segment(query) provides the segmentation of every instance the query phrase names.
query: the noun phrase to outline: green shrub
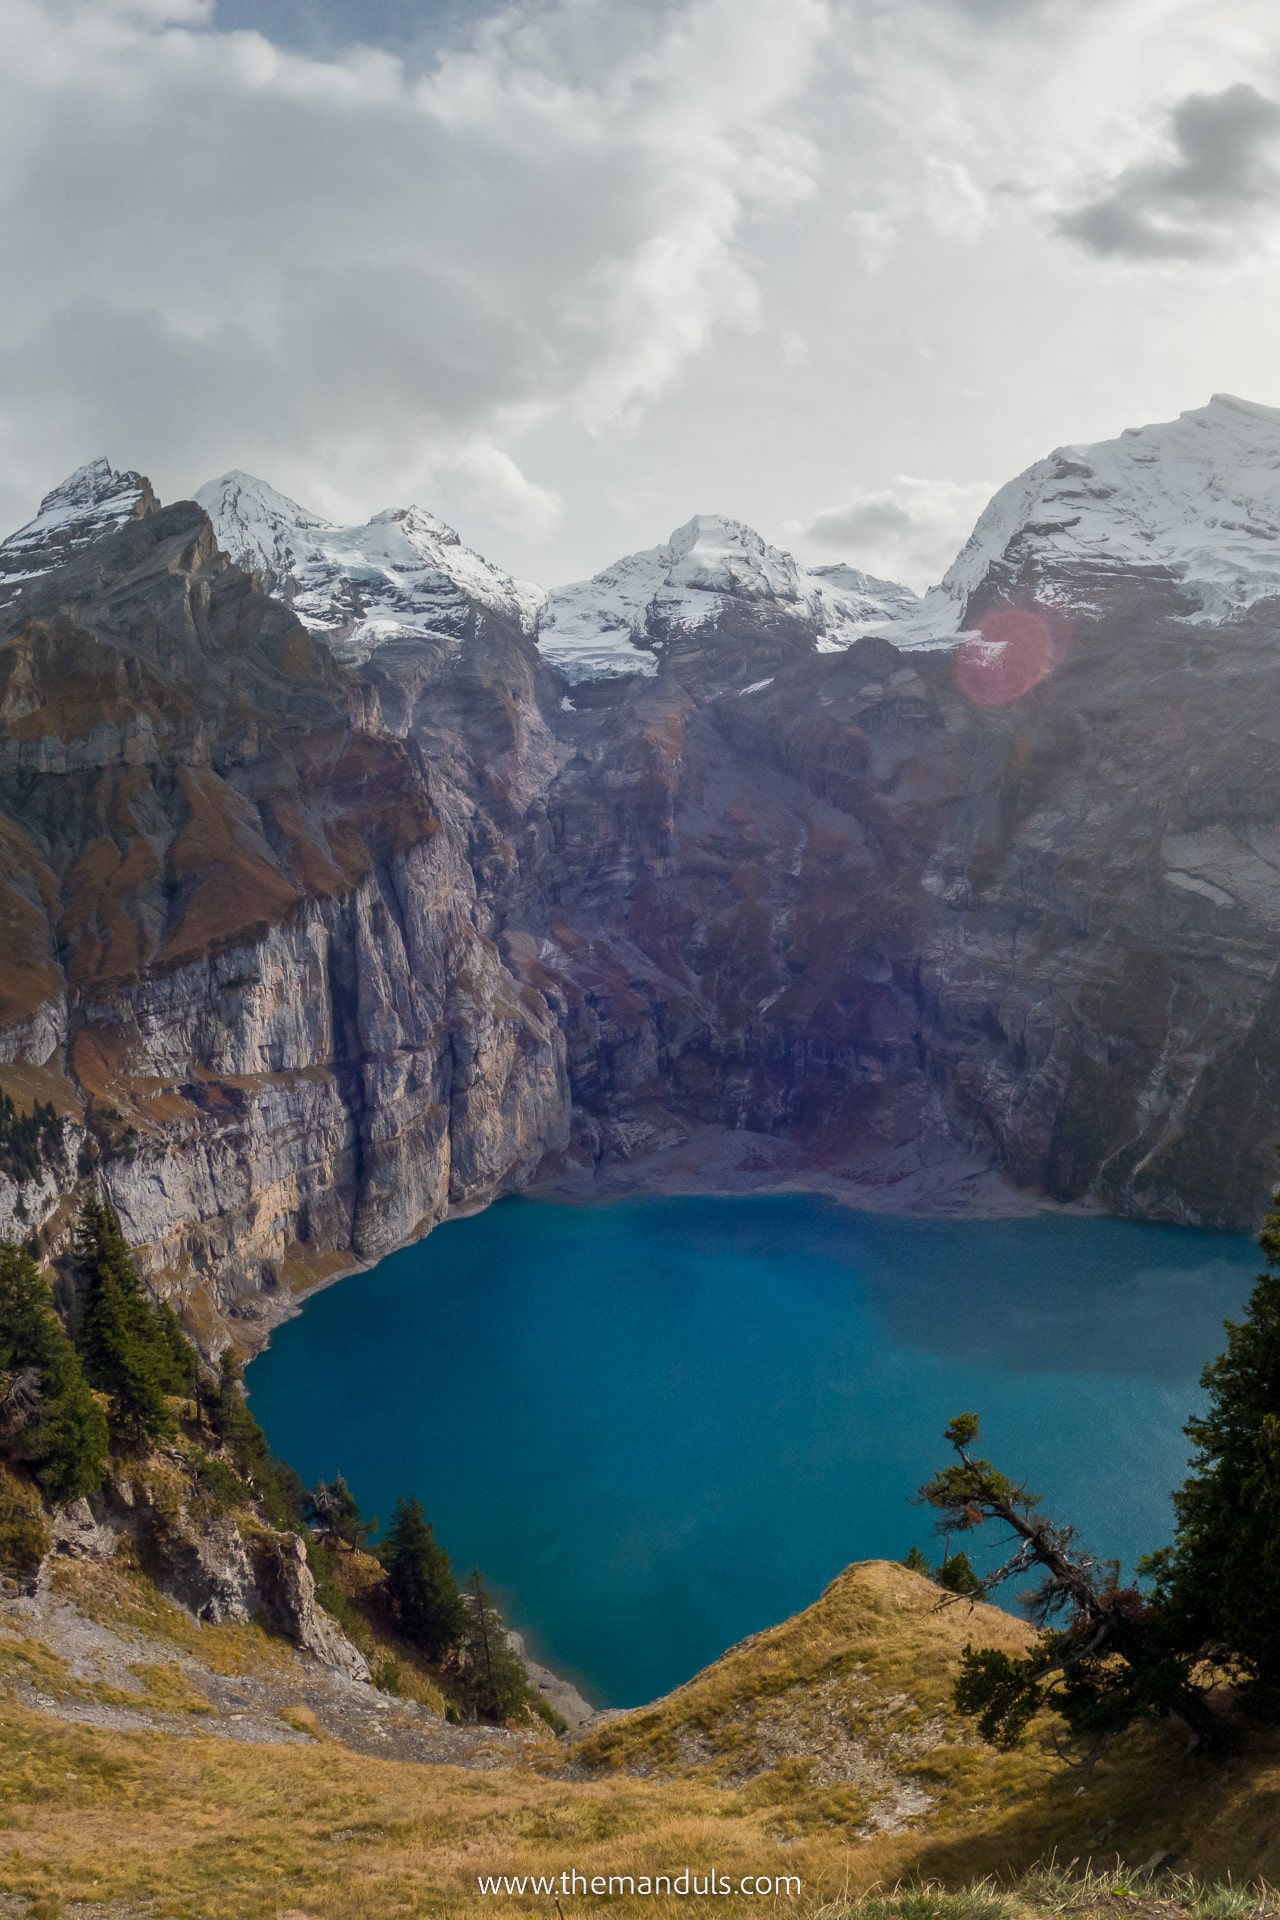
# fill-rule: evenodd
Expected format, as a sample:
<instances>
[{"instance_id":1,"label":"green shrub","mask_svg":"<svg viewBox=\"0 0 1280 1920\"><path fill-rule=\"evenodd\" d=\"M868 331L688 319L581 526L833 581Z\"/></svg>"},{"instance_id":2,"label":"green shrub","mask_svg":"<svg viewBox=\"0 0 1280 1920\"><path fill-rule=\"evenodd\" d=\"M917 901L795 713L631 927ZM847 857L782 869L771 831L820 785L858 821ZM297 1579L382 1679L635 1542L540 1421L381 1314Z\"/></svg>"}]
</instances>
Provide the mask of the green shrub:
<instances>
[{"instance_id":1,"label":"green shrub","mask_svg":"<svg viewBox=\"0 0 1280 1920\"><path fill-rule=\"evenodd\" d=\"M34 1574L51 1545L42 1504L35 1487L0 1466L0 1572L14 1578Z\"/></svg>"},{"instance_id":2,"label":"green shrub","mask_svg":"<svg viewBox=\"0 0 1280 1920\"><path fill-rule=\"evenodd\" d=\"M966 1553L961 1551L947 1557L939 1567L934 1577L938 1585L948 1591L958 1595L977 1595L983 1593L982 1583L976 1574Z\"/></svg>"},{"instance_id":3,"label":"green shrub","mask_svg":"<svg viewBox=\"0 0 1280 1920\"><path fill-rule=\"evenodd\" d=\"M204 1454L196 1457L193 1466L193 1478L200 1494L214 1507L222 1509L249 1504L253 1498L253 1490L223 1460Z\"/></svg>"},{"instance_id":4,"label":"green shrub","mask_svg":"<svg viewBox=\"0 0 1280 1920\"><path fill-rule=\"evenodd\" d=\"M392 1656L388 1656L378 1663L373 1670L372 1678L374 1686L381 1691L394 1696L400 1696L403 1691L403 1680L400 1662Z\"/></svg>"},{"instance_id":5,"label":"green shrub","mask_svg":"<svg viewBox=\"0 0 1280 1920\"><path fill-rule=\"evenodd\" d=\"M272 1455L266 1436L248 1406L243 1391L243 1368L230 1347L222 1351L217 1376L207 1373L197 1381L196 1396L201 1415L222 1446L231 1453L240 1476L250 1486L265 1519L276 1527L297 1531L310 1496L295 1468Z\"/></svg>"},{"instance_id":6,"label":"green shrub","mask_svg":"<svg viewBox=\"0 0 1280 1920\"><path fill-rule=\"evenodd\" d=\"M314 1538L308 1538L305 1543L307 1562L315 1582L317 1603L335 1620L350 1640L367 1656L372 1652L372 1637L367 1623L336 1578L334 1550Z\"/></svg>"},{"instance_id":7,"label":"green shrub","mask_svg":"<svg viewBox=\"0 0 1280 1920\"><path fill-rule=\"evenodd\" d=\"M46 1168L63 1166L65 1162L64 1124L51 1104L36 1103L29 1115L19 1113L11 1096L0 1093L0 1172L19 1184L39 1177Z\"/></svg>"},{"instance_id":8,"label":"green shrub","mask_svg":"<svg viewBox=\"0 0 1280 1920\"><path fill-rule=\"evenodd\" d=\"M535 1688L530 1688L528 1702L534 1712L559 1736L566 1732L568 1724L563 1717L547 1698Z\"/></svg>"}]
</instances>

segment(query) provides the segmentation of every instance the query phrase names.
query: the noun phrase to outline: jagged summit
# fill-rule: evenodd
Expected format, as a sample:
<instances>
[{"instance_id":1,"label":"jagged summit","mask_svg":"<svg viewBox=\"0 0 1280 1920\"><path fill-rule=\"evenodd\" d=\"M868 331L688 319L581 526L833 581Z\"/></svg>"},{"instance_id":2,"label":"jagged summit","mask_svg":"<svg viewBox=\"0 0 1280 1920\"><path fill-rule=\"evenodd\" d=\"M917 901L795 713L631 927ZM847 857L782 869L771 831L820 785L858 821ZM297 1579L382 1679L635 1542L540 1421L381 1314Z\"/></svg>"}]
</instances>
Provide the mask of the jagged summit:
<instances>
[{"instance_id":1,"label":"jagged summit","mask_svg":"<svg viewBox=\"0 0 1280 1920\"><path fill-rule=\"evenodd\" d=\"M811 572L740 520L699 513L677 528L663 545L628 555L589 579L551 590L538 637L541 650L575 680L627 671L656 673L661 650L674 633L688 633L717 621L734 602L758 616L776 615L811 625L817 650L843 649L861 631L893 621L917 603L909 589L839 566Z\"/></svg>"},{"instance_id":2,"label":"jagged summit","mask_svg":"<svg viewBox=\"0 0 1280 1920\"><path fill-rule=\"evenodd\" d=\"M69 554L155 509L157 503L148 480L138 472L114 470L105 456L83 464L43 497L36 517L0 543L0 582L16 593L24 580L38 577L66 559Z\"/></svg>"},{"instance_id":3,"label":"jagged summit","mask_svg":"<svg viewBox=\"0 0 1280 1920\"><path fill-rule=\"evenodd\" d=\"M1025 586L1047 603L1092 608L1101 589L1122 579L1164 579L1180 587L1199 608L1191 617L1210 623L1280 592L1280 409L1216 393L1207 406L1184 412L1174 421L1127 429L1112 441L1060 447L997 492L939 587L930 591L912 625L939 640L954 637L977 594Z\"/></svg>"},{"instance_id":4,"label":"jagged summit","mask_svg":"<svg viewBox=\"0 0 1280 1920\"><path fill-rule=\"evenodd\" d=\"M234 470L198 488L194 497L209 514L221 546L238 564L262 574L269 588L286 600L308 626L323 634L346 661L364 661L385 641L426 633L455 639L463 633L476 605L505 614L527 630L534 626L544 600L541 589L513 578L464 545L452 527L418 507L382 511L362 525L342 527L322 518L253 476Z\"/></svg>"}]
</instances>

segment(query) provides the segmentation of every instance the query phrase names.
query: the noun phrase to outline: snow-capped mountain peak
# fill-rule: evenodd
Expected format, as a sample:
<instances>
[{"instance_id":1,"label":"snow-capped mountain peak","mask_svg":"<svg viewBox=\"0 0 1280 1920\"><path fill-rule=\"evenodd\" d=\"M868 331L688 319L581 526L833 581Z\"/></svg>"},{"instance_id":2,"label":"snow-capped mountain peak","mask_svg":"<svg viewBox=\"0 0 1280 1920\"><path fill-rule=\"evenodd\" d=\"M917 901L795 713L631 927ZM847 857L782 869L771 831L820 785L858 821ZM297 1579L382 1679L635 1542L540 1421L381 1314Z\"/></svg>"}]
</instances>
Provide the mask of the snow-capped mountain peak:
<instances>
[{"instance_id":1,"label":"snow-capped mountain peak","mask_svg":"<svg viewBox=\"0 0 1280 1920\"><path fill-rule=\"evenodd\" d=\"M311 512L256 477L234 469L199 488L193 496L210 516L221 545L240 565L274 579L287 580L308 537L334 531L332 523Z\"/></svg>"},{"instance_id":2,"label":"snow-capped mountain peak","mask_svg":"<svg viewBox=\"0 0 1280 1920\"><path fill-rule=\"evenodd\" d=\"M551 590L538 635L540 649L575 681L621 672L656 673L661 649L675 632L690 632L715 622L729 603L745 604L758 614L788 617L811 625L818 650L837 650L849 644L859 633L893 620L917 602L909 589L871 579L853 569L808 570L745 523L725 516L698 514L679 526L662 545L630 554L589 579Z\"/></svg>"},{"instance_id":3,"label":"snow-capped mountain peak","mask_svg":"<svg viewBox=\"0 0 1280 1920\"><path fill-rule=\"evenodd\" d=\"M1280 592L1280 410L1217 393L1205 407L1185 412L1173 421L1127 429L1110 441L1060 447L997 492L940 585L926 596L915 624L940 639L956 634L978 590L1028 586L1044 601L1084 610L1094 605L1100 591L1122 579L1164 579L1181 588L1196 610L1189 617L1204 622L1220 619Z\"/></svg>"},{"instance_id":4,"label":"snow-capped mountain peak","mask_svg":"<svg viewBox=\"0 0 1280 1920\"><path fill-rule=\"evenodd\" d=\"M465 631L475 605L505 614L530 631L536 622L545 598L539 588L516 580L464 545L455 530L417 506L384 510L362 525L341 527L308 510L253 476L233 471L199 488L194 496L209 514L221 547L239 564L262 574L269 587L289 602L304 623L325 636L343 660L363 662L384 642L424 633L458 639Z\"/></svg>"},{"instance_id":5,"label":"snow-capped mountain peak","mask_svg":"<svg viewBox=\"0 0 1280 1920\"><path fill-rule=\"evenodd\" d=\"M0 543L0 581L16 590L22 580L33 578L60 564L68 555L152 510L156 504L148 480L136 472L114 470L106 458L98 458L81 466L43 497L36 517Z\"/></svg>"}]
</instances>

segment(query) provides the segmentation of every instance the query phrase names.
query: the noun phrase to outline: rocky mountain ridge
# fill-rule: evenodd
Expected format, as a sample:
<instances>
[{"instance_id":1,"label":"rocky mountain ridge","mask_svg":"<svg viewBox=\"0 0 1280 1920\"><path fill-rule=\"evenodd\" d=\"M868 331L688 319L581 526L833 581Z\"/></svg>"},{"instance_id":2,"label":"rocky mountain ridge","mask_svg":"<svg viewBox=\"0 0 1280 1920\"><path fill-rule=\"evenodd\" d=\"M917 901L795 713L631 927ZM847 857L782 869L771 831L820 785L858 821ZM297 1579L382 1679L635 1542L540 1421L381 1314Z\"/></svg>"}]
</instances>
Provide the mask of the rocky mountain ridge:
<instances>
[{"instance_id":1,"label":"rocky mountain ridge","mask_svg":"<svg viewBox=\"0 0 1280 1920\"><path fill-rule=\"evenodd\" d=\"M0 1229L57 1236L69 1186L96 1169L151 1274L205 1343L252 1346L298 1291L423 1233L446 1214L536 1181L584 1189L611 1169L663 1166L668 1181L816 1180L882 1204L1001 1177L1007 1192L1209 1224L1252 1225L1280 1124L1280 890L1280 653L1275 599L1228 600L1208 619L1172 570L1094 567L1042 541L1034 577L984 572L963 606L964 638L920 646L913 615L826 652L814 617L777 611L789 575L735 534L718 560L695 529L680 590L711 616L669 627L640 670L569 681L513 605L450 586L460 617L402 620L366 651L306 625L269 564L236 565L198 502L159 508L144 484L102 466L44 544L24 530L21 593L0 594L0 904L9 961L0 978L0 1085L23 1105L51 1099L66 1117L67 1163L20 1188L0 1180ZM365 549L348 583L336 559L329 606L353 606Z\"/></svg>"}]
</instances>

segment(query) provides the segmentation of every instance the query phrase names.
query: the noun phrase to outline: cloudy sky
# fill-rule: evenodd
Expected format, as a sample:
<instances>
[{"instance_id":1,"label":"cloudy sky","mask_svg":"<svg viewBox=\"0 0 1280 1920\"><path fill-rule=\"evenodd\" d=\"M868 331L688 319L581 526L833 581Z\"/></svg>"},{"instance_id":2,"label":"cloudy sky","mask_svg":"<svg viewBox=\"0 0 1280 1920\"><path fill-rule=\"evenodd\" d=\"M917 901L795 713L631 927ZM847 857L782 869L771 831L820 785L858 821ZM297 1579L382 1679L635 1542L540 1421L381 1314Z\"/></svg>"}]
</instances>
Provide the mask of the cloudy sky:
<instances>
[{"instance_id":1,"label":"cloudy sky","mask_svg":"<svg viewBox=\"0 0 1280 1920\"><path fill-rule=\"evenodd\" d=\"M589 573L700 511L734 514L813 561L843 558L924 585L946 565L992 488L1059 443L1095 439L1202 404L1215 389L1280 404L1280 16L1267 0L850 0L527 0L499 9L470 0L0 0L0 528L16 526L61 474L97 453L148 472L166 499L238 465L339 519L416 499L511 569L550 583Z\"/></svg>"}]
</instances>

